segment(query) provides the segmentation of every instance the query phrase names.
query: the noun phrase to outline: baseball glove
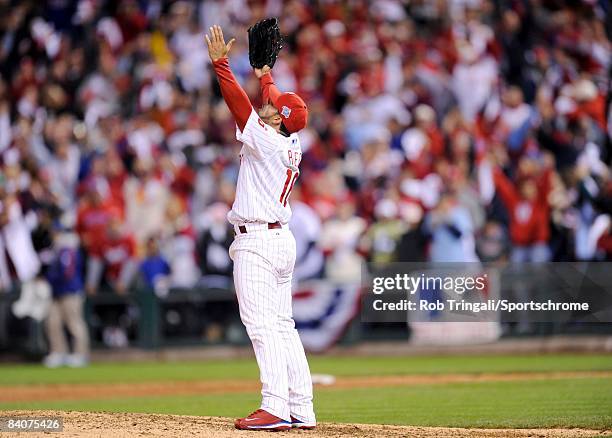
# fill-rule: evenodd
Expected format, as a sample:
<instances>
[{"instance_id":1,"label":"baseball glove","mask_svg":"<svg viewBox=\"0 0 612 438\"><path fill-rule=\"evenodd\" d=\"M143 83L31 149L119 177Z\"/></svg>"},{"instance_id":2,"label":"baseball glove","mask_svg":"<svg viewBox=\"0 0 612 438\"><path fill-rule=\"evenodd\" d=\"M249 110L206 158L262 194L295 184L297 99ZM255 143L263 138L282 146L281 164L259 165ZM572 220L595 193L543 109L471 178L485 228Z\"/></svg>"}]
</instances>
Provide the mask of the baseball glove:
<instances>
[{"instance_id":1,"label":"baseball glove","mask_svg":"<svg viewBox=\"0 0 612 438\"><path fill-rule=\"evenodd\" d=\"M260 21L252 26L247 30L248 34L249 48L249 60L252 67L260 69L267 64L271 69L274 65L279 53L282 48L282 36L281 36L277 18L268 18Z\"/></svg>"}]
</instances>

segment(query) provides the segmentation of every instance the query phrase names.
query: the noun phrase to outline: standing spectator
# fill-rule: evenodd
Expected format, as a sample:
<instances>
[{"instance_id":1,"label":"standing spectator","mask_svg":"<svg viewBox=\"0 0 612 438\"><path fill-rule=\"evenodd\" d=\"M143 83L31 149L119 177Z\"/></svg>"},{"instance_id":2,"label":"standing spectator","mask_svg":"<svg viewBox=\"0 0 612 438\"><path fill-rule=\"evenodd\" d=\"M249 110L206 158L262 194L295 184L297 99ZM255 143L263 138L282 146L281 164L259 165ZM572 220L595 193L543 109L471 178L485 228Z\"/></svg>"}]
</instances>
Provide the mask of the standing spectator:
<instances>
[{"instance_id":1,"label":"standing spectator","mask_svg":"<svg viewBox=\"0 0 612 438\"><path fill-rule=\"evenodd\" d=\"M477 262L478 258L475 250L474 227L469 211L458 203L455 194L443 193L437 206L426 215L425 222L425 228L431 235L430 261L435 262Z\"/></svg>"},{"instance_id":2,"label":"standing spectator","mask_svg":"<svg viewBox=\"0 0 612 438\"><path fill-rule=\"evenodd\" d=\"M119 218L112 218L108 224L101 246L100 255L90 255L87 268L86 284L87 292L92 295L96 293L104 274L104 279L109 286L118 294L123 295L128 292L138 268L136 248L136 242L133 235L126 231Z\"/></svg>"},{"instance_id":3,"label":"standing spectator","mask_svg":"<svg viewBox=\"0 0 612 438\"><path fill-rule=\"evenodd\" d=\"M396 262L422 262L426 261L426 253L428 240L424 229L423 210L418 204L410 202L402 205L400 209L401 218L404 224L405 230L398 242L395 257Z\"/></svg>"},{"instance_id":4,"label":"standing spectator","mask_svg":"<svg viewBox=\"0 0 612 438\"><path fill-rule=\"evenodd\" d=\"M33 281L39 271L41 264L32 242L31 231L18 199L14 194L4 192L5 187L0 189L0 290L8 290L12 285L11 272L10 267L12 266L17 278L22 284Z\"/></svg>"},{"instance_id":5,"label":"standing spectator","mask_svg":"<svg viewBox=\"0 0 612 438\"><path fill-rule=\"evenodd\" d=\"M389 198L384 198L376 204L374 212L376 221L368 230L364 236L361 243L361 249L369 255L369 261L375 264L382 265L395 261L394 257L397 253L398 243L406 228L404 222L399 219L399 213L398 202Z\"/></svg>"},{"instance_id":6,"label":"standing spectator","mask_svg":"<svg viewBox=\"0 0 612 438\"><path fill-rule=\"evenodd\" d=\"M88 256L101 258L108 224L114 219L119 219L121 216L121 212L112 201L106 198L108 187L105 180L100 179L90 181L87 186L85 196L77 214L77 222L76 229L83 246L86 251Z\"/></svg>"},{"instance_id":7,"label":"standing spectator","mask_svg":"<svg viewBox=\"0 0 612 438\"><path fill-rule=\"evenodd\" d=\"M162 229L162 251L167 259L171 267L171 286L188 288L193 287L198 281L200 274L196 261L196 245L195 232L189 216L187 213L187 207L179 195L172 195L169 200L165 214L165 218Z\"/></svg>"},{"instance_id":8,"label":"standing spectator","mask_svg":"<svg viewBox=\"0 0 612 438\"><path fill-rule=\"evenodd\" d=\"M140 265L139 270L144 280L145 286L149 289L154 291L159 297L163 297L167 295L170 281L169 278L171 271L170 266L164 257L160 254L158 242L156 238L152 237L147 241L146 255Z\"/></svg>"},{"instance_id":9,"label":"standing spectator","mask_svg":"<svg viewBox=\"0 0 612 438\"><path fill-rule=\"evenodd\" d=\"M550 251L548 245L550 237L550 231L547 199L549 191L549 175L542 176L540 188L533 178L524 178L517 188L500 169L495 169L494 174L494 182L502 200L508 211L510 223L510 236L514 246L512 252L511 258L513 262L544 262L550 259Z\"/></svg>"},{"instance_id":10,"label":"standing spectator","mask_svg":"<svg viewBox=\"0 0 612 438\"><path fill-rule=\"evenodd\" d=\"M498 66L494 58L468 43L464 42L458 48L460 61L453 70L452 75L452 88L462 114L465 119L471 122L481 110L492 93L495 84L498 78Z\"/></svg>"},{"instance_id":11,"label":"standing spectator","mask_svg":"<svg viewBox=\"0 0 612 438\"><path fill-rule=\"evenodd\" d=\"M127 180L124 186L124 194L126 210L126 224L133 232L138 245L142 248L149 237L159 235L162 231L169 198L169 191L160 179L155 176L154 161L138 158L134 164L134 175Z\"/></svg>"},{"instance_id":12,"label":"standing spectator","mask_svg":"<svg viewBox=\"0 0 612 438\"><path fill-rule=\"evenodd\" d=\"M230 285L232 274L232 262L229 256L228 250L233 240L233 229L227 221L226 216L229 210L226 204L218 202L211 205L207 210L205 214L206 218L206 224L198 242L197 249L199 261L200 269L207 281L212 281L216 284L221 284L225 287Z\"/></svg>"},{"instance_id":13,"label":"standing spectator","mask_svg":"<svg viewBox=\"0 0 612 438\"><path fill-rule=\"evenodd\" d=\"M22 283L20 299L13 304L13 312L17 317L21 318L29 316L38 321L44 320L48 313L51 302L52 293L50 285L46 278L47 269L54 257L52 232L54 211L55 209L49 206L45 206L37 210L38 222L38 226L32 231L31 236L33 246L36 251L41 263L41 267L35 279L28 281Z\"/></svg>"},{"instance_id":14,"label":"standing spectator","mask_svg":"<svg viewBox=\"0 0 612 438\"><path fill-rule=\"evenodd\" d=\"M72 117L68 115L64 115L55 122L54 130L53 143L54 152L50 157L45 169L49 172L48 179L50 184L50 188L59 201L59 204L64 210L73 209L75 201L75 191L76 187L80 161L80 152L79 147L72 142L72 135L74 124Z\"/></svg>"},{"instance_id":15,"label":"standing spectator","mask_svg":"<svg viewBox=\"0 0 612 438\"><path fill-rule=\"evenodd\" d=\"M87 326L83 317L83 304L84 300L82 270L82 258L80 253L78 236L74 233L69 231L55 232L54 239L55 258L47 270L47 277L51 285L53 294L53 301L46 322L46 330L50 346L49 353L43 361L44 365L50 368L54 368L64 365L72 367L82 367L87 365L89 358L89 336ZM65 326L73 339L74 345L72 354L69 353L68 345L64 331Z\"/></svg>"},{"instance_id":16,"label":"standing spectator","mask_svg":"<svg viewBox=\"0 0 612 438\"><path fill-rule=\"evenodd\" d=\"M355 215L355 201L350 195L341 201L337 209L337 215L324 224L319 241L320 246L326 256L325 269L326 277L331 281L342 283L350 283L359 282L363 261L363 257L356 251L360 237L366 228L365 220Z\"/></svg>"}]
</instances>

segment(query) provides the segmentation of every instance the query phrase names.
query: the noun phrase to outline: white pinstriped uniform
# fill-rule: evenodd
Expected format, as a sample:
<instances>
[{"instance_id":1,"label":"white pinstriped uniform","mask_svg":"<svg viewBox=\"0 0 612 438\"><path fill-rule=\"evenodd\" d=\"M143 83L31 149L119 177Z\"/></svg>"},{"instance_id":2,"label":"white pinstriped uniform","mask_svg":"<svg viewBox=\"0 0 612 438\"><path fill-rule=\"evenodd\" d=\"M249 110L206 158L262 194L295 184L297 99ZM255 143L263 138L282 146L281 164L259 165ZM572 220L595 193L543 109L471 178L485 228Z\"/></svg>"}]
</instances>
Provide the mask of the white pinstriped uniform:
<instances>
[{"instance_id":1,"label":"white pinstriped uniform","mask_svg":"<svg viewBox=\"0 0 612 438\"><path fill-rule=\"evenodd\" d=\"M309 368L302 344L292 318L291 283L296 254L295 240L287 225L291 216L291 210L287 199L297 176L302 151L296 134L286 137L275 132L273 128L264 124L253 110L242 133L237 130L237 139L243 143L236 196L232 209L228 214L228 219L235 227L237 234L230 248L230 256L234 262L234 279L242 321L252 342L259 368L262 385L262 401L261 408L278 417L290 422L290 416L309 423L315 423L312 401L312 383ZM267 223L281 222L283 228L269 230ZM242 225L248 232L242 235L237 228Z\"/></svg>"}]
</instances>

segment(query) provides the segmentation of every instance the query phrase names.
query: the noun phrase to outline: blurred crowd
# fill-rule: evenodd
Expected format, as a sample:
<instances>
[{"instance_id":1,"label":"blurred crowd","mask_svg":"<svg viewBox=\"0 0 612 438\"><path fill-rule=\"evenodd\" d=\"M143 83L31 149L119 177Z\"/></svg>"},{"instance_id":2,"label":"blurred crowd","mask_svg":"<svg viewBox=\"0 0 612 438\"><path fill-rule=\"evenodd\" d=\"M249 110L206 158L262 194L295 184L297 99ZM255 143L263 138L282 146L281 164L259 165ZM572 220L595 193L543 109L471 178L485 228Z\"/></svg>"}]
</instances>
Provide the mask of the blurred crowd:
<instances>
[{"instance_id":1,"label":"blurred crowd","mask_svg":"<svg viewBox=\"0 0 612 438\"><path fill-rule=\"evenodd\" d=\"M230 65L256 107L260 106L259 85L249 64L246 27L264 17L278 16L286 43L272 73L280 90L298 92L309 105L309 127L300 133L304 152L300 177L292 195L292 226L298 242L297 280L322 277L341 282L358 279L363 262L422 261L537 261L608 260L612 258L612 210L610 86L611 58L611 5L605 0L428 0L268 1L54 0L45 2L0 0L0 289L44 275L62 286L94 293L103 286L124 294L137 280L164 295L170 287L231 286L231 261L226 253L234 233L225 219L234 197L239 161L234 122L220 95L203 40L204 29L220 23L226 36L238 38L230 54ZM80 257L66 257L59 280L53 280L54 260L61 245L81 248Z\"/></svg>"}]
</instances>

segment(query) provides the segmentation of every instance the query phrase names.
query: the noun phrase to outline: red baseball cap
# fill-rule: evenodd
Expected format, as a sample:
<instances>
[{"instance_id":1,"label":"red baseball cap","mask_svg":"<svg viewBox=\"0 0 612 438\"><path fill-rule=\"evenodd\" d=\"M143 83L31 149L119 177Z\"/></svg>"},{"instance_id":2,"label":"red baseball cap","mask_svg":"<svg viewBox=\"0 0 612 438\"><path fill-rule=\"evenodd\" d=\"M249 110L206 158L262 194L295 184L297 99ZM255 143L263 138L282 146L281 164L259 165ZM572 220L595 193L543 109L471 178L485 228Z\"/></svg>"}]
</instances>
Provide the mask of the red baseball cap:
<instances>
[{"instance_id":1,"label":"red baseball cap","mask_svg":"<svg viewBox=\"0 0 612 438\"><path fill-rule=\"evenodd\" d=\"M296 94L292 92L284 92L273 103L278 110L284 124L287 129L290 133L295 133L302 129L306 126L308 117L308 111L305 102Z\"/></svg>"}]
</instances>

